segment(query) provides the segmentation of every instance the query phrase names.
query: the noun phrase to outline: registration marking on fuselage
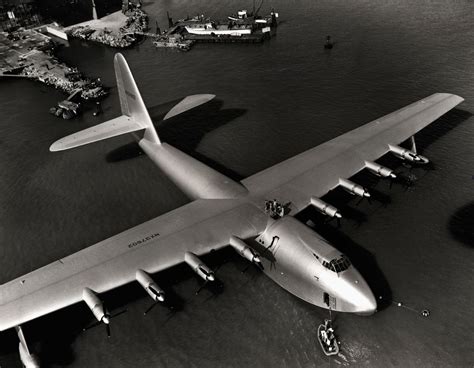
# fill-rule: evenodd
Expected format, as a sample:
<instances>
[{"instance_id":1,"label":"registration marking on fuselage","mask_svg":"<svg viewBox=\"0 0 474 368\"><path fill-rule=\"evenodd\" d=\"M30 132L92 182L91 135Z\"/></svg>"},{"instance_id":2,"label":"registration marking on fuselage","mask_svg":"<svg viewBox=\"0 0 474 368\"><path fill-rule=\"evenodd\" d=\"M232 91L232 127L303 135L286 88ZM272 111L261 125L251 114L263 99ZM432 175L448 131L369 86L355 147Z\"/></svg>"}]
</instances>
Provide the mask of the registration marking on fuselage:
<instances>
[{"instance_id":1,"label":"registration marking on fuselage","mask_svg":"<svg viewBox=\"0 0 474 368\"><path fill-rule=\"evenodd\" d=\"M128 244L128 248L130 248L130 249L143 244L161 235L159 233L155 233L150 235L136 241L132 242Z\"/></svg>"}]
</instances>

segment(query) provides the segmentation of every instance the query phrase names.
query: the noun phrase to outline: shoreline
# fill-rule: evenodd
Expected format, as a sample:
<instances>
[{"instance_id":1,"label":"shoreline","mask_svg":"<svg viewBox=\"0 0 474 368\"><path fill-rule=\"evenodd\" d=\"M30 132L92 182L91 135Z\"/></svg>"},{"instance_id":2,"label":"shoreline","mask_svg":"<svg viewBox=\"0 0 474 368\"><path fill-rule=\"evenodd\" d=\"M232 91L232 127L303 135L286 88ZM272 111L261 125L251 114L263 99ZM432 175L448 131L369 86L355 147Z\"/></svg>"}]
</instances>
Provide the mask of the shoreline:
<instances>
[{"instance_id":1,"label":"shoreline","mask_svg":"<svg viewBox=\"0 0 474 368\"><path fill-rule=\"evenodd\" d=\"M86 77L75 67L71 67L62 62L54 55L54 51L57 45L50 37L32 29L27 30L20 30L12 33L0 32L0 54L2 57L0 64L0 74L4 77L8 77L12 76L29 78L59 89L67 94L71 94L80 88L81 92L81 99L86 100L98 99L105 97L108 93L100 81L100 79L93 79Z\"/></svg>"}]
</instances>

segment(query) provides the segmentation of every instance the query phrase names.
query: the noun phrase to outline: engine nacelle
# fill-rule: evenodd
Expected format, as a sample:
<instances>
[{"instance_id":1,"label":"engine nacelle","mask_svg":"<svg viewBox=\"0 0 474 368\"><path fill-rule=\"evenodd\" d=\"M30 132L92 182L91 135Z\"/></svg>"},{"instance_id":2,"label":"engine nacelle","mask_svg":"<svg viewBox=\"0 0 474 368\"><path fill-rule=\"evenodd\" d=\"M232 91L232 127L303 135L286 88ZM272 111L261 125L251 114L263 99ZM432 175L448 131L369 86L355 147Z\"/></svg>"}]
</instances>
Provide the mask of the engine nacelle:
<instances>
[{"instance_id":1,"label":"engine nacelle","mask_svg":"<svg viewBox=\"0 0 474 368\"><path fill-rule=\"evenodd\" d=\"M363 197L370 197L370 194L365 188L346 179L339 179L339 185L351 194L356 195Z\"/></svg>"},{"instance_id":2,"label":"engine nacelle","mask_svg":"<svg viewBox=\"0 0 474 368\"><path fill-rule=\"evenodd\" d=\"M206 281L214 281L215 279L214 272L197 257L194 253L190 252L186 252L185 255L185 261L200 277Z\"/></svg>"},{"instance_id":3,"label":"engine nacelle","mask_svg":"<svg viewBox=\"0 0 474 368\"><path fill-rule=\"evenodd\" d=\"M103 303L98 297L96 293L91 289L87 287L83 289L83 299L86 303L89 308L92 312L97 320L102 322L108 325L110 316Z\"/></svg>"},{"instance_id":4,"label":"engine nacelle","mask_svg":"<svg viewBox=\"0 0 474 368\"><path fill-rule=\"evenodd\" d=\"M395 173L390 169L374 162L370 161L365 161L365 167L371 172L376 175L380 177L384 177L385 178L390 177L393 179L397 178L396 177Z\"/></svg>"},{"instance_id":5,"label":"engine nacelle","mask_svg":"<svg viewBox=\"0 0 474 368\"><path fill-rule=\"evenodd\" d=\"M332 206L320 199L315 197L311 197L311 205L315 207L318 211L325 215L332 217L341 218L342 216L339 211L336 207Z\"/></svg>"},{"instance_id":6,"label":"engine nacelle","mask_svg":"<svg viewBox=\"0 0 474 368\"><path fill-rule=\"evenodd\" d=\"M398 146L390 145L389 146L390 151L398 157L402 159L421 164L426 164L430 161L427 158L412 151Z\"/></svg>"},{"instance_id":7,"label":"engine nacelle","mask_svg":"<svg viewBox=\"0 0 474 368\"><path fill-rule=\"evenodd\" d=\"M136 279L149 295L154 301L164 302L165 298L165 293L154 281L148 273L140 269L136 273Z\"/></svg>"},{"instance_id":8,"label":"engine nacelle","mask_svg":"<svg viewBox=\"0 0 474 368\"><path fill-rule=\"evenodd\" d=\"M261 262L259 254L254 250L248 246L245 242L238 238L234 236L231 236L230 241L230 245L244 258L255 264L259 265L260 267L261 263Z\"/></svg>"}]
</instances>

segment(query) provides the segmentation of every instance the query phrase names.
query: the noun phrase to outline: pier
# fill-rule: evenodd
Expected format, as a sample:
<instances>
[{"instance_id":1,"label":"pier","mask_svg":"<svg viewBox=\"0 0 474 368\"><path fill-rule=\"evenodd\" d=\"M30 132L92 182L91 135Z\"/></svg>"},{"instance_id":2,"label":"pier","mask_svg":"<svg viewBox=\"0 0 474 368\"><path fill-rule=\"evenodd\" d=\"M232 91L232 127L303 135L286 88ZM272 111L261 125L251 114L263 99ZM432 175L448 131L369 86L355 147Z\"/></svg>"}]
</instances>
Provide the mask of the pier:
<instances>
[{"instance_id":1,"label":"pier","mask_svg":"<svg viewBox=\"0 0 474 368\"><path fill-rule=\"evenodd\" d=\"M221 36L201 35L191 34L187 33L183 35L185 39L194 41L198 43L261 43L265 40L265 35L260 33L261 34L254 34L238 36Z\"/></svg>"},{"instance_id":2,"label":"pier","mask_svg":"<svg viewBox=\"0 0 474 368\"><path fill-rule=\"evenodd\" d=\"M85 100L99 98L105 96L107 93L99 81L86 78L75 68L67 66L54 57L51 52L54 48L54 43L51 38L38 32L33 29L28 30L23 30L10 33L0 32L0 77L7 78L20 78L40 81L45 84L53 86L69 94L78 89L81 91L81 98Z\"/></svg>"},{"instance_id":3,"label":"pier","mask_svg":"<svg viewBox=\"0 0 474 368\"><path fill-rule=\"evenodd\" d=\"M29 79L36 79L32 76L28 75L22 75L10 74L2 72L0 72L0 77L18 78Z\"/></svg>"}]
</instances>

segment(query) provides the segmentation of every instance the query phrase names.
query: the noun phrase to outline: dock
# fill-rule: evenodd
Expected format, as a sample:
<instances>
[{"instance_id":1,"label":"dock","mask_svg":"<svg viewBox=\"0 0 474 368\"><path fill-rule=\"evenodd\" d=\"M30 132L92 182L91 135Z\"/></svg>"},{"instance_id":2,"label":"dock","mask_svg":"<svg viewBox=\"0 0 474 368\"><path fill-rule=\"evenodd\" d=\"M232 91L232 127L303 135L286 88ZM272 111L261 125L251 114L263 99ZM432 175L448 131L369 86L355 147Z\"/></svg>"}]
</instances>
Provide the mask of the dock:
<instances>
[{"instance_id":1,"label":"dock","mask_svg":"<svg viewBox=\"0 0 474 368\"><path fill-rule=\"evenodd\" d=\"M0 77L7 77L12 78L35 79L35 77L28 75L10 74L2 72L0 72Z\"/></svg>"},{"instance_id":2,"label":"dock","mask_svg":"<svg viewBox=\"0 0 474 368\"><path fill-rule=\"evenodd\" d=\"M222 36L200 35L186 33L184 36L185 39L194 41L198 43L261 43L264 41L265 37L264 33L246 35L238 36Z\"/></svg>"}]
</instances>

